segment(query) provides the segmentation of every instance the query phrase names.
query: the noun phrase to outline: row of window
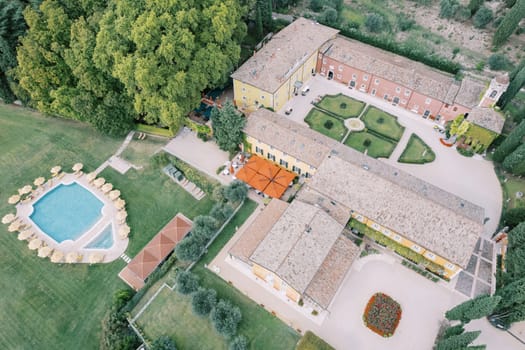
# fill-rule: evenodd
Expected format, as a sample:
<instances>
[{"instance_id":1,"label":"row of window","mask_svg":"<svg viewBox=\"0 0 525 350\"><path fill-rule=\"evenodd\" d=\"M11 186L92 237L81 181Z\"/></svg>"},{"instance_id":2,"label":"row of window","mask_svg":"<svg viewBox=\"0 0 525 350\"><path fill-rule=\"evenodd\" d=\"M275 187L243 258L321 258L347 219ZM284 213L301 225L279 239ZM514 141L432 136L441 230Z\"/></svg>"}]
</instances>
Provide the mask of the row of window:
<instances>
[{"instance_id":1,"label":"row of window","mask_svg":"<svg viewBox=\"0 0 525 350\"><path fill-rule=\"evenodd\" d=\"M288 169L289 165L288 161L284 160L283 158L279 159L279 165L280 165L285 168ZM298 166L293 165L291 170L299 175L303 174L301 168L297 167ZM266 157L268 159L274 162L276 162L276 158L274 154L267 152ZM265 153L263 149L257 146L255 148L256 153L259 154L264 157ZM306 173L305 171L304 176L308 178L310 175L307 171ZM286 156L286 153L282 155ZM273 147L270 148L273 149Z\"/></svg>"}]
</instances>

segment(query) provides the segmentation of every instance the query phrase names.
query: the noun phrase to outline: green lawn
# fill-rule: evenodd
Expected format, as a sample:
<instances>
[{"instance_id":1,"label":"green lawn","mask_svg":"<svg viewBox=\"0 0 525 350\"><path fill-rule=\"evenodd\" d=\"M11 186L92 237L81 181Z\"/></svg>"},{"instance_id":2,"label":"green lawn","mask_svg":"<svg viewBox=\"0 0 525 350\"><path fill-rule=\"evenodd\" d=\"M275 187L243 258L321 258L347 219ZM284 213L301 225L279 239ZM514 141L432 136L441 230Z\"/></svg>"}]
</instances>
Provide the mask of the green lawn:
<instances>
[{"instance_id":1,"label":"green lawn","mask_svg":"<svg viewBox=\"0 0 525 350\"><path fill-rule=\"evenodd\" d=\"M345 141L346 145L355 149L363 153L368 148L367 155L374 158L380 158L378 157L388 158L391 154L395 148L396 144L381 137L379 137L371 133L364 131L360 132L351 132L349 136ZM366 140L370 140L370 144L368 147L364 144Z\"/></svg>"},{"instance_id":2,"label":"green lawn","mask_svg":"<svg viewBox=\"0 0 525 350\"><path fill-rule=\"evenodd\" d=\"M406 147L400 156L397 162L403 163L418 164L422 164L429 163L435 160L435 154L431 148L419 137L415 134L412 134L408 142Z\"/></svg>"},{"instance_id":3,"label":"green lawn","mask_svg":"<svg viewBox=\"0 0 525 350\"><path fill-rule=\"evenodd\" d=\"M506 195L505 199L506 198L510 198L510 200L507 204L507 209L519 207L525 207L525 196L520 199L516 198L516 192L524 192L525 186L525 179L516 177L509 174L505 174L506 182L502 182L504 191Z\"/></svg>"},{"instance_id":4,"label":"green lawn","mask_svg":"<svg viewBox=\"0 0 525 350\"><path fill-rule=\"evenodd\" d=\"M379 134L391 139L398 141L402 136L405 128L398 123L397 118L385 112L374 107L370 106L361 118L365 124L367 128L374 131Z\"/></svg>"},{"instance_id":5,"label":"green lawn","mask_svg":"<svg viewBox=\"0 0 525 350\"><path fill-rule=\"evenodd\" d=\"M121 259L111 263L91 266L84 264L62 266L50 263L48 259L40 259L12 234L7 232L7 225L0 225L0 277L2 281L0 324L0 340L5 349L76 349L82 343L82 349L98 349L101 321L115 291L126 286L116 275L126 265ZM0 187L0 216L14 211L14 207L7 204L7 198L20 187L33 181L38 176L49 176L49 169L58 163L67 169L79 161L85 164L85 171L92 171L116 151L124 139L103 136L84 124L55 118L48 118L24 109L0 104ZM124 176L112 170L105 170L102 175L114 183L128 203L128 221L132 229L130 244L127 253L132 256L177 212L181 211L190 217L208 211L212 204L209 200L198 202L187 195L158 170L147 168L139 172L133 170Z\"/></svg>"},{"instance_id":6,"label":"green lawn","mask_svg":"<svg viewBox=\"0 0 525 350\"><path fill-rule=\"evenodd\" d=\"M151 156L165 145L166 145L169 140L166 138L159 137L151 135L148 135L146 139L142 140L138 140L137 137L138 133L136 133L133 139L128 145L124 151L121 155L122 158L137 166L145 166L149 165L150 159Z\"/></svg>"},{"instance_id":7,"label":"green lawn","mask_svg":"<svg viewBox=\"0 0 525 350\"><path fill-rule=\"evenodd\" d=\"M313 108L308 114L304 120L311 128L325 135L340 142L348 130L344 125L343 121L337 118L331 116L323 112L319 109ZM325 127L327 122L331 122L332 126L329 128Z\"/></svg>"},{"instance_id":8,"label":"green lawn","mask_svg":"<svg viewBox=\"0 0 525 350\"><path fill-rule=\"evenodd\" d=\"M174 339L178 349L225 350L228 348L226 340L216 332L212 324L209 319L195 315L192 310L191 301L191 297L180 294L167 288L163 288L154 301L141 315L136 323L145 333L151 339L155 339L160 336L167 335Z\"/></svg>"},{"instance_id":9,"label":"green lawn","mask_svg":"<svg viewBox=\"0 0 525 350\"><path fill-rule=\"evenodd\" d=\"M310 331L307 331L301 339L297 345L296 350L334 350L334 348L322 339Z\"/></svg>"},{"instance_id":10,"label":"green lawn","mask_svg":"<svg viewBox=\"0 0 525 350\"><path fill-rule=\"evenodd\" d=\"M365 105L366 104L362 102L341 94L336 95L328 95L323 97L323 99L316 105L319 107L335 114L345 119L353 117L357 117L362 111Z\"/></svg>"}]
</instances>

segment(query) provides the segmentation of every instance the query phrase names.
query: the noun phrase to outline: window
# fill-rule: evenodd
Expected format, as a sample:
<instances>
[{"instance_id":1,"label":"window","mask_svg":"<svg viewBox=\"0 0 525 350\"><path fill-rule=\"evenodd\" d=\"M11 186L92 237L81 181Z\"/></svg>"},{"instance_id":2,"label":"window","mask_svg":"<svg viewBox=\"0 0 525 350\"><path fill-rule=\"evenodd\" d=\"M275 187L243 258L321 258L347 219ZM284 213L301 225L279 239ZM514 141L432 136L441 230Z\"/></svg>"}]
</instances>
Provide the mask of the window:
<instances>
[{"instance_id":1,"label":"window","mask_svg":"<svg viewBox=\"0 0 525 350\"><path fill-rule=\"evenodd\" d=\"M356 74L352 74L352 79L354 80L358 79L357 78Z\"/></svg>"},{"instance_id":2,"label":"window","mask_svg":"<svg viewBox=\"0 0 525 350\"><path fill-rule=\"evenodd\" d=\"M389 236L391 235L391 232L387 229L382 229L381 231L384 235Z\"/></svg>"},{"instance_id":3,"label":"window","mask_svg":"<svg viewBox=\"0 0 525 350\"><path fill-rule=\"evenodd\" d=\"M255 148L256 153L261 153L262 149L257 146Z\"/></svg>"},{"instance_id":4,"label":"window","mask_svg":"<svg viewBox=\"0 0 525 350\"><path fill-rule=\"evenodd\" d=\"M265 97L264 95L263 95L261 95L261 99L263 99L264 101Z\"/></svg>"},{"instance_id":5,"label":"window","mask_svg":"<svg viewBox=\"0 0 525 350\"><path fill-rule=\"evenodd\" d=\"M425 103L426 105L427 103L427 105L431 103L431 99L430 98L426 98Z\"/></svg>"},{"instance_id":6,"label":"window","mask_svg":"<svg viewBox=\"0 0 525 350\"><path fill-rule=\"evenodd\" d=\"M375 79L375 83L374 81L375 85L378 85L380 81L378 80L380 79Z\"/></svg>"},{"instance_id":7,"label":"window","mask_svg":"<svg viewBox=\"0 0 525 350\"><path fill-rule=\"evenodd\" d=\"M246 88L244 86L242 89L242 92L245 92L246 90Z\"/></svg>"},{"instance_id":8,"label":"window","mask_svg":"<svg viewBox=\"0 0 525 350\"><path fill-rule=\"evenodd\" d=\"M492 99L496 97L497 93L497 90L493 90L490 95L490 99L491 97Z\"/></svg>"},{"instance_id":9,"label":"window","mask_svg":"<svg viewBox=\"0 0 525 350\"><path fill-rule=\"evenodd\" d=\"M341 74L337 74L337 79L341 79L342 77L342 75Z\"/></svg>"},{"instance_id":10,"label":"window","mask_svg":"<svg viewBox=\"0 0 525 350\"><path fill-rule=\"evenodd\" d=\"M267 158L270 160L275 161L275 156L272 154L268 152L267 154Z\"/></svg>"},{"instance_id":11,"label":"window","mask_svg":"<svg viewBox=\"0 0 525 350\"><path fill-rule=\"evenodd\" d=\"M254 103L256 106L259 104L259 101L255 100Z\"/></svg>"},{"instance_id":12,"label":"window","mask_svg":"<svg viewBox=\"0 0 525 350\"><path fill-rule=\"evenodd\" d=\"M343 66L341 65L339 65L338 69L339 71L343 71Z\"/></svg>"},{"instance_id":13,"label":"window","mask_svg":"<svg viewBox=\"0 0 525 350\"><path fill-rule=\"evenodd\" d=\"M385 94L384 97L385 100L388 100L388 96L389 98L388 94Z\"/></svg>"},{"instance_id":14,"label":"window","mask_svg":"<svg viewBox=\"0 0 525 350\"><path fill-rule=\"evenodd\" d=\"M311 177L309 176L311 175L307 172L303 175L307 178Z\"/></svg>"},{"instance_id":15,"label":"window","mask_svg":"<svg viewBox=\"0 0 525 350\"><path fill-rule=\"evenodd\" d=\"M397 105L399 102L399 97L395 96L397 97L394 97L393 102L394 105Z\"/></svg>"},{"instance_id":16,"label":"window","mask_svg":"<svg viewBox=\"0 0 525 350\"><path fill-rule=\"evenodd\" d=\"M418 111L419 107L418 105L414 105L412 110L416 112Z\"/></svg>"},{"instance_id":17,"label":"window","mask_svg":"<svg viewBox=\"0 0 525 350\"><path fill-rule=\"evenodd\" d=\"M396 234L395 234L393 238L395 241L400 242L402 239L402 237Z\"/></svg>"},{"instance_id":18,"label":"window","mask_svg":"<svg viewBox=\"0 0 525 350\"><path fill-rule=\"evenodd\" d=\"M405 93L404 91L405 96L409 96L410 94L410 90L406 89L405 88Z\"/></svg>"},{"instance_id":19,"label":"window","mask_svg":"<svg viewBox=\"0 0 525 350\"><path fill-rule=\"evenodd\" d=\"M401 104L405 104L408 102L405 100L401 100Z\"/></svg>"},{"instance_id":20,"label":"window","mask_svg":"<svg viewBox=\"0 0 525 350\"><path fill-rule=\"evenodd\" d=\"M448 269L454 271L456 268L456 266L450 263L446 263L445 266Z\"/></svg>"},{"instance_id":21,"label":"window","mask_svg":"<svg viewBox=\"0 0 525 350\"><path fill-rule=\"evenodd\" d=\"M368 75L364 75L363 78L364 81L368 81Z\"/></svg>"},{"instance_id":22,"label":"window","mask_svg":"<svg viewBox=\"0 0 525 350\"><path fill-rule=\"evenodd\" d=\"M354 88L356 83L353 79L352 81L350 81L349 87L352 88Z\"/></svg>"},{"instance_id":23,"label":"window","mask_svg":"<svg viewBox=\"0 0 525 350\"><path fill-rule=\"evenodd\" d=\"M288 168L288 162L282 159L280 159L279 164L284 167L287 168Z\"/></svg>"},{"instance_id":24,"label":"window","mask_svg":"<svg viewBox=\"0 0 525 350\"><path fill-rule=\"evenodd\" d=\"M430 111L429 110L425 110L424 115L423 113L423 118L426 118L424 119L428 118L429 114L430 116Z\"/></svg>"},{"instance_id":25,"label":"window","mask_svg":"<svg viewBox=\"0 0 525 350\"><path fill-rule=\"evenodd\" d=\"M400 87L396 87L396 93L400 93L401 90Z\"/></svg>"},{"instance_id":26,"label":"window","mask_svg":"<svg viewBox=\"0 0 525 350\"><path fill-rule=\"evenodd\" d=\"M360 90L363 90L363 92L366 88L364 84L362 84L360 88Z\"/></svg>"},{"instance_id":27,"label":"window","mask_svg":"<svg viewBox=\"0 0 525 350\"><path fill-rule=\"evenodd\" d=\"M373 223L371 226L373 229L378 230L380 229L380 227L377 223Z\"/></svg>"},{"instance_id":28,"label":"window","mask_svg":"<svg viewBox=\"0 0 525 350\"><path fill-rule=\"evenodd\" d=\"M412 245L411 249L416 252L418 253L421 252L421 247L418 247L420 246L413 244L415 245Z\"/></svg>"},{"instance_id":29,"label":"window","mask_svg":"<svg viewBox=\"0 0 525 350\"><path fill-rule=\"evenodd\" d=\"M301 173L301 169L297 167L294 165L292 167L292 171L293 171L300 175Z\"/></svg>"},{"instance_id":30,"label":"window","mask_svg":"<svg viewBox=\"0 0 525 350\"><path fill-rule=\"evenodd\" d=\"M242 99L245 100L246 100L246 96L242 96Z\"/></svg>"},{"instance_id":31,"label":"window","mask_svg":"<svg viewBox=\"0 0 525 350\"><path fill-rule=\"evenodd\" d=\"M431 252L427 252L426 251L425 256L431 260L434 260L436 256L432 253Z\"/></svg>"},{"instance_id":32,"label":"window","mask_svg":"<svg viewBox=\"0 0 525 350\"><path fill-rule=\"evenodd\" d=\"M374 97L376 94L376 89L373 89L371 93Z\"/></svg>"}]
</instances>

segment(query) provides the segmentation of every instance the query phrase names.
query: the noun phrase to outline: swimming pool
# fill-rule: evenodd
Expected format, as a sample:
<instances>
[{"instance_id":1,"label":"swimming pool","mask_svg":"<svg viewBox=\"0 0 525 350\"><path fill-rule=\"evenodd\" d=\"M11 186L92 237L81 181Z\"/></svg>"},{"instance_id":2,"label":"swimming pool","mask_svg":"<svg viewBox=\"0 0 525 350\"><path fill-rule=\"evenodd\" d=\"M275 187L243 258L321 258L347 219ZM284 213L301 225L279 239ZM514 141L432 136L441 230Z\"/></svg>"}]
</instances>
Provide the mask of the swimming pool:
<instances>
[{"instance_id":1,"label":"swimming pool","mask_svg":"<svg viewBox=\"0 0 525 350\"><path fill-rule=\"evenodd\" d=\"M61 184L46 194L33 205L34 210L30 217L31 219L41 230L58 243L68 240L76 240L81 236L99 220L102 216L101 210L103 206L103 202L98 199L93 193L74 181L72 184Z\"/></svg>"},{"instance_id":2,"label":"swimming pool","mask_svg":"<svg viewBox=\"0 0 525 350\"><path fill-rule=\"evenodd\" d=\"M92 241L86 246L86 248L90 248L107 249L111 248L114 242L113 239L113 232L112 225L110 224Z\"/></svg>"}]
</instances>

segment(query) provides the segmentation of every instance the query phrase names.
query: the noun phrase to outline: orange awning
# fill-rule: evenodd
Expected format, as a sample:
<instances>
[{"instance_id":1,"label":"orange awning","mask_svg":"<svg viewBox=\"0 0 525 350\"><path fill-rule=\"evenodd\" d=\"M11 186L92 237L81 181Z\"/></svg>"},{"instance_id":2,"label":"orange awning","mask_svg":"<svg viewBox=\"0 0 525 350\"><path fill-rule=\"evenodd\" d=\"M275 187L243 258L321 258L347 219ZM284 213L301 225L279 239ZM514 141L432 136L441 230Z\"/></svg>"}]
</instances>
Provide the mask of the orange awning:
<instances>
[{"instance_id":1,"label":"orange awning","mask_svg":"<svg viewBox=\"0 0 525 350\"><path fill-rule=\"evenodd\" d=\"M270 181L271 180L259 173L258 173L250 180L249 185L259 191L263 192L270 182Z\"/></svg>"},{"instance_id":2,"label":"orange awning","mask_svg":"<svg viewBox=\"0 0 525 350\"><path fill-rule=\"evenodd\" d=\"M257 172L251 168L243 167L235 174L235 176L237 179L242 181L248 184L256 174Z\"/></svg>"},{"instance_id":3,"label":"orange awning","mask_svg":"<svg viewBox=\"0 0 525 350\"><path fill-rule=\"evenodd\" d=\"M243 166L255 170L256 172L265 164L265 160L262 158L255 155L252 155L245 165Z\"/></svg>"},{"instance_id":4,"label":"orange awning","mask_svg":"<svg viewBox=\"0 0 525 350\"><path fill-rule=\"evenodd\" d=\"M280 169L278 166L274 164L269 161L264 161L264 165L259 168L258 173L259 173L270 179L272 179L276 176Z\"/></svg>"},{"instance_id":5,"label":"orange awning","mask_svg":"<svg viewBox=\"0 0 525 350\"><path fill-rule=\"evenodd\" d=\"M287 187L293 180L296 176L295 174L289 171L282 169L281 168L277 175L273 178L273 181L283 186Z\"/></svg>"},{"instance_id":6,"label":"orange awning","mask_svg":"<svg viewBox=\"0 0 525 350\"><path fill-rule=\"evenodd\" d=\"M286 191L286 187L276 182L272 181L268 184L268 185L264 191L265 194L273 198L280 198L284 193Z\"/></svg>"}]
</instances>

